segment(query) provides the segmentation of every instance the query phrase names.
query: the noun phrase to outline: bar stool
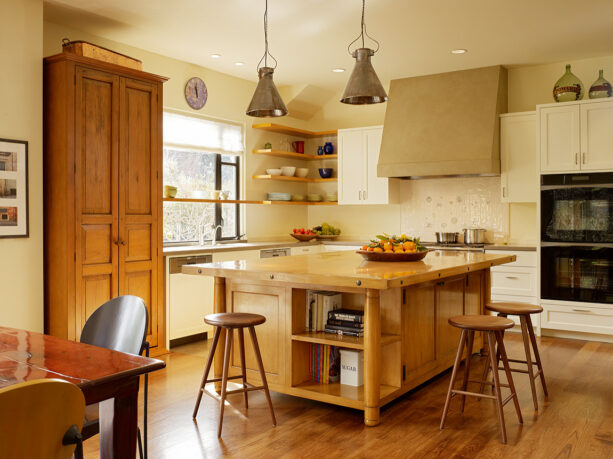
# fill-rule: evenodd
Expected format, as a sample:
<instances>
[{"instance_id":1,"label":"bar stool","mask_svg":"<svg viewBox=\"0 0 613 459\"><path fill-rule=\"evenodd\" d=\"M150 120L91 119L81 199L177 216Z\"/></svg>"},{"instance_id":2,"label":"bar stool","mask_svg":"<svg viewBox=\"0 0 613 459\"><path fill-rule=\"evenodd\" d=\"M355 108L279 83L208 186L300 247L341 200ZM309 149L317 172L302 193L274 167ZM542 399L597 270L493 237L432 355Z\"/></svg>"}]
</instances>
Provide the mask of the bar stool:
<instances>
[{"instance_id":1,"label":"bar stool","mask_svg":"<svg viewBox=\"0 0 613 459\"><path fill-rule=\"evenodd\" d=\"M489 310L498 313L498 316L506 318L509 315L515 315L519 316L522 334L526 360L508 359L509 362L519 363L527 365L527 370L521 369L511 369L512 372L528 374L531 388L533 401L535 410L538 410L538 406L535 383L535 380L539 375L545 396L548 397L548 392L541 362L531 319L531 314L540 314L544 309L538 305L509 302L497 302L488 304L484 307ZM489 366L484 367L483 379L486 380L489 372ZM532 360L530 347L531 342L535 359L534 363ZM538 366L535 374L533 365ZM481 391L483 390L484 386L482 386Z\"/></svg>"},{"instance_id":2,"label":"bar stool","mask_svg":"<svg viewBox=\"0 0 613 459\"><path fill-rule=\"evenodd\" d=\"M461 395L461 414L464 410L466 395L494 399L496 403L502 438L502 443L506 444L507 440L503 409L504 405L512 399L514 403L519 423L523 425L523 421L502 337L503 331L514 326L514 321L501 317L481 315L468 315L466 316L456 316L448 319L449 324L462 330L460 340L443 411L440 427L441 431L444 427L451 399L456 395ZM469 375L475 331L482 331L488 336L489 356L490 364L492 368L494 379L493 383L485 382L493 386L495 395L485 395L481 393L466 391L468 382L483 384L485 381L469 379ZM461 390L454 389L455 382L465 346L466 352L465 370ZM494 343L497 342L500 355L507 378L509 384L503 384L499 382L498 365ZM508 387L511 393L504 401L501 396L501 387Z\"/></svg>"},{"instance_id":3,"label":"bar stool","mask_svg":"<svg viewBox=\"0 0 613 459\"><path fill-rule=\"evenodd\" d=\"M203 392L207 383L221 381L220 413L218 429L218 437L221 437L225 401L228 394L243 392L245 399L245 407L248 408L248 391L263 390L266 396L274 427L277 424L270 396L265 373L254 327L265 322L265 317L257 314L243 313L218 313L207 315L204 320L206 323L215 327L213 341L206 364L202 381L193 414L194 420L197 415ZM243 328L248 328L249 330L262 382L262 386L254 386L247 382ZM222 378L207 379L222 328L226 330L226 338ZM228 377L228 373L234 329L237 329L241 362L241 375ZM227 380L242 378L243 388L227 391Z\"/></svg>"}]
</instances>

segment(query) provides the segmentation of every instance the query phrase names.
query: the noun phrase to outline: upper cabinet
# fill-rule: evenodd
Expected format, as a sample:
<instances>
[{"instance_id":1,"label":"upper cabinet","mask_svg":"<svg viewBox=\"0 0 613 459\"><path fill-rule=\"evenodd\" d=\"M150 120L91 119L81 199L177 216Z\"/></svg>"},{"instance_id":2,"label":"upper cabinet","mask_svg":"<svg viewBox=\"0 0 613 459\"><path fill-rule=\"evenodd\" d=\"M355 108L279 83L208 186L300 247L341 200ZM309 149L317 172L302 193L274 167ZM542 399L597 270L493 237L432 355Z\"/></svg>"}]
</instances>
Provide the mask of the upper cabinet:
<instances>
[{"instance_id":1,"label":"upper cabinet","mask_svg":"<svg viewBox=\"0 0 613 459\"><path fill-rule=\"evenodd\" d=\"M506 202L537 202L537 165L536 142L536 112L525 112L523 113L514 113L501 115L501 201Z\"/></svg>"},{"instance_id":2,"label":"upper cabinet","mask_svg":"<svg viewBox=\"0 0 613 459\"><path fill-rule=\"evenodd\" d=\"M395 183L390 183L390 179L377 177L377 166L383 129L381 126L373 127L338 130L338 196L339 204L388 204L394 201L395 195Z\"/></svg>"},{"instance_id":3,"label":"upper cabinet","mask_svg":"<svg viewBox=\"0 0 613 459\"><path fill-rule=\"evenodd\" d=\"M567 103L555 105L539 106L537 112L539 127L540 168L542 172L596 171L613 169L613 101L607 100L598 100L573 103Z\"/></svg>"}]
</instances>

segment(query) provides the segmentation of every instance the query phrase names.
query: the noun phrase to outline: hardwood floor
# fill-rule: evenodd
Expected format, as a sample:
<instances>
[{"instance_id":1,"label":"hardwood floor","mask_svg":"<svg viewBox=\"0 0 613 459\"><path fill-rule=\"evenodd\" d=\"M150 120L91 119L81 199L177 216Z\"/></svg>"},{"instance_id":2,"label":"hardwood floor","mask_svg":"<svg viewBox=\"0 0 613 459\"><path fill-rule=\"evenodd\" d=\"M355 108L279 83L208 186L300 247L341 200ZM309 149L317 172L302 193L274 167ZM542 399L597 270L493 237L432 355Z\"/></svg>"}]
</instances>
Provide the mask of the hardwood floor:
<instances>
[{"instance_id":1,"label":"hardwood floor","mask_svg":"<svg viewBox=\"0 0 613 459\"><path fill-rule=\"evenodd\" d=\"M218 404L212 397L204 396L196 424L191 417L209 345L203 342L179 347L164 357L168 367L150 376L149 425L149 454L152 459L216 457L224 455L240 457L303 457L307 458L354 457L443 457L472 458L476 457L585 458L613 458L613 344L541 337L538 341L550 395L548 402L544 400L541 387L538 383L539 413L534 412L527 375L513 373L524 420L523 426L518 425L511 403L504 408L509 445L502 445L493 401L468 398L463 416L458 411L459 399L452 402L445 429L441 432L438 428L450 375L449 371L386 406L382 411L382 423L377 427L364 427L362 412L271 392L278 423L273 429L264 394L250 392L248 414L241 394L229 395L225 413L222 439L217 440ZM510 358L524 358L520 334L506 333L505 341ZM479 379L485 358L473 356L470 376ZM85 444L86 458L98 457L98 436Z\"/></svg>"}]
</instances>

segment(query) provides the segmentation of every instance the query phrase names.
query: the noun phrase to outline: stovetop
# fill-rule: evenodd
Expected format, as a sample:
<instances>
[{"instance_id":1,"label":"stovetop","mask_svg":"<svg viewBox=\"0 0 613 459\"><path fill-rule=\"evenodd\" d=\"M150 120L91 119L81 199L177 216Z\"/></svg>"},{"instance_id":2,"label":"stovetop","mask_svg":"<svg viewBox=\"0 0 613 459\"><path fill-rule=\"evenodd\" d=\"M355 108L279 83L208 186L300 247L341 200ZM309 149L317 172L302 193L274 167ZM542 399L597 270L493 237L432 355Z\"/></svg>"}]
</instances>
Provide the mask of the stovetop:
<instances>
[{"instance_id":1,"label":"stovetop","mask_svg":"<svg viewBox=\"0 0 613 459\"><path fill-rule=\"evenodd\" d=\"M431 248L439 250L453 250L476 251L484 251L486 246L492 243L477 243L473 244L457 243L449 243L427 242L423 242L422 240L422 244L428 248Z\"/></svg>"}]
</instances>

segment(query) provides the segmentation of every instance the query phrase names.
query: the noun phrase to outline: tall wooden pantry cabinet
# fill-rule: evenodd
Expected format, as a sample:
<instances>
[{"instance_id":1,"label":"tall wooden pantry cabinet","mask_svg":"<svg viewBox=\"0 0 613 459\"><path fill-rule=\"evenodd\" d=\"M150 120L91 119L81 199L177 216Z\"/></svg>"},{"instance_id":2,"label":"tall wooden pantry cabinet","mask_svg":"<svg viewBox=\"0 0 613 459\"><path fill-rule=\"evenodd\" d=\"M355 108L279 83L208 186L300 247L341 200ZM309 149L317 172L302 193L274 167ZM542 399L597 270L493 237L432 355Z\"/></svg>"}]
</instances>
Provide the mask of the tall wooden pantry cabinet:
<instances>
[{"instance_id":1,"label":"tall wooden pantry cabinet","mask_svg":"<svg viewBox=\"0 0 613 459\"><path fill-rule=\"evenodd\" d=\"M45 332L60 337L78 341L84 322L94 310L106 301L119 295L132 294L143 298L149 311L148 339L152 346L164 347L163 271L162 266L162 86L166 78L84 57L63 53L44 59L44 242L45 276Z\"/></svg>"}]
</instances>

